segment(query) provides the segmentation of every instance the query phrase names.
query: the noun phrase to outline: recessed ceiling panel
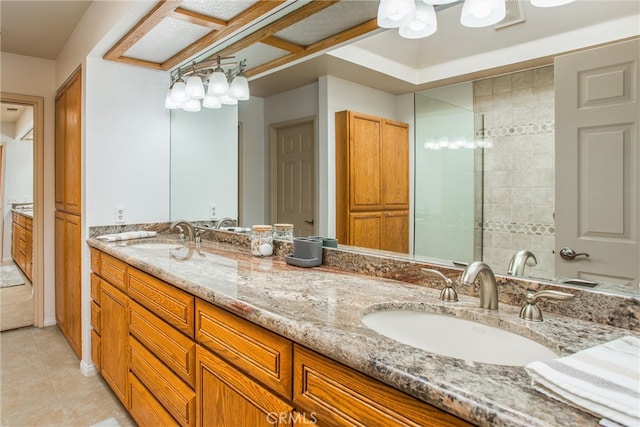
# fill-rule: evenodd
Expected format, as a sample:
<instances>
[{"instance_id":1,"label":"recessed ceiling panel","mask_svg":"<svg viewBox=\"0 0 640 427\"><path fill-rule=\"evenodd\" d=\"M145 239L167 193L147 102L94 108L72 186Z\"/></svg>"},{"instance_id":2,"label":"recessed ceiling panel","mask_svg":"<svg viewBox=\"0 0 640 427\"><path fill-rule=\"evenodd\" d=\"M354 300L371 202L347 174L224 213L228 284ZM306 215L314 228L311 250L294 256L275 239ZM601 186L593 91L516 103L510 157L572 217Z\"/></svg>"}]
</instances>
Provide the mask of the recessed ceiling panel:
<instances>
[{"instance_id":1,"label":"recessed ceiling panel","mask_svg":"<svg viewBox=\"0 0 640 427\"><path fill-rule=\"evenodd\" d=\"M277 33L276 36L287 41L305 46L307 46L331 36L335 34L353 27L375 18L377 14L378 2L374 1L367 1L352 0L348 1L342 1L331 6L310 17L299 22Z\"/></svg>"},{"instance_id":2,"label":"recessed ceiling panel","mask_svg":"<svg viewBox=\"0 0 640 427\"><path fill-rule=\"evenodd\" d=\"M212 31L211 29L173 18L165 18L156 26L125 52L125 56L158 63L164 62L175 54Z\"/></svg>"},{"instance_id":3,"label":"recessed ceiling panel","mask_svg":"<svg viewBox=\"0 0 640 427\"><path fill-rule=\"evenodd\" d=\"M233 54L239 60L247 59L247 68L250 69L261 65L290 53L288 51L267 45L260 43L256 43Z\"/></svg>"},{"instance_id":4,"label":"recessed ceiling panel","mask_svg":"<svg viewBox=\"0 0 640 427\"><path fill-rule=\"evenodd\" d=\"M251 0L216 1L206 0L187 0L182 3L180 7L187 10L223 20L228 21L235 17L245 10L257 3L259 1Z\"/></svg>"}]
</instances>

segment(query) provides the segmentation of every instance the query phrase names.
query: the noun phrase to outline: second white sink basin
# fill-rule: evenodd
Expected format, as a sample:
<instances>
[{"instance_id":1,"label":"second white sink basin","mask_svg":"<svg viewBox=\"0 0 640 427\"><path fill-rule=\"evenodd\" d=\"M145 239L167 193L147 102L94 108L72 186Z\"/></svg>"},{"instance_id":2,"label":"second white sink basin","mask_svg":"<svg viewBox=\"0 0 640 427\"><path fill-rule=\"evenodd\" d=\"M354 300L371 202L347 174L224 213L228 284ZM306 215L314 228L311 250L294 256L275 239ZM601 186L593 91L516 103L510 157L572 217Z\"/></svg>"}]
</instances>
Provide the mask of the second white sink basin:
<instances>
[{"instance_id":1,"label":"second white sink basin","mask_svg":"<svg viewBox=\"0 0 640 427\"><path fill-rule=\"evenodd\" d=\"M547 360L559 357L556 353L540 343L512 332L454 316L411 310L383 310L365 314L361 319L366 326L385 336L409 345L442 355L476 362L514 366L522 366L537 360Z\"/></svg>"}]
</instances>

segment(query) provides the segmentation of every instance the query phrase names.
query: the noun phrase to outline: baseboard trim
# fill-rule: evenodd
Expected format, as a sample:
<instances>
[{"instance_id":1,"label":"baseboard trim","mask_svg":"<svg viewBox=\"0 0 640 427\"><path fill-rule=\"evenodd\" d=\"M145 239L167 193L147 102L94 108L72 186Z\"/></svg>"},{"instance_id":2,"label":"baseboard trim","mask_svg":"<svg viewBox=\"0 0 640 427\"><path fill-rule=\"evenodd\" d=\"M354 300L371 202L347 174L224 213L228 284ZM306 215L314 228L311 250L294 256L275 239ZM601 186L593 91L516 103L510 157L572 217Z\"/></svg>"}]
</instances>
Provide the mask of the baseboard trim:
<instances>
[{"instance_id":1,"label":"baseboard trim","mask_svg":"<svg viewBox=\"0 0 640 427\"><path fill-rule=\"evenodd\" d=\"M57 323L57 321L55 317L50 317L52 318L45 318L44 321L44 325L45 327L50 326L56 325Z\"/></svg>"},{"instance_id":2,"label":"baseboard trim","mask_svg":"<svg viewBox=\"0 0 640 427\"><path fill-rule=\"evenodd\" d=\"M84 360L80 362L80 369L83 375L87 377L92 376L98 375L98 371L94 363L86 363Z\"/></svg>"}]
</instances>

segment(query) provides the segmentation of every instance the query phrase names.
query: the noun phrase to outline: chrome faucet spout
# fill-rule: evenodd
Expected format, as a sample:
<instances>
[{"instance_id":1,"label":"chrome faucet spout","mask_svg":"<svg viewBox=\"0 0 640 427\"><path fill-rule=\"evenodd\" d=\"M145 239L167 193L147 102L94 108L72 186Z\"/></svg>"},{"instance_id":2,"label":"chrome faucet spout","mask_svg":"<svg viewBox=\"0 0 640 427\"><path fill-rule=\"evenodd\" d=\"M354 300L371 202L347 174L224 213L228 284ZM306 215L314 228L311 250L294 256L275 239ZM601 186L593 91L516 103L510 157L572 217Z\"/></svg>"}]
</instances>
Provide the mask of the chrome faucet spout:
<instances>
[{"instance_id":1,"label":"chrome faucet spout","mask_svg":"<svg viewBox=\"0 0 640 427\"><path fill-rule=\"evenodd\" d=\"M192 224L185 220L177 220L170 225L170 231L176 228L185 235L185 237L189 242L194 241L195 236L195 232Z\"/></svg>"},{"instance_id":2,"label":"chrome faucet spout","mask_svg":"<svg viewBox=\"0 0 640 427\"><path fill-rule=\"evenodd\" d=\"M498 310L498 293L496 279L494 274L490 266L483 262L476 261L468 265L463 272L461 279L461 283L468 286L473 285L477 278L479 282L479 287L480 307L492 310Z\"/></svg>"},{"instance_id":3,"label":"chrome faucet spout","mask_svg":"<svg viewBox=\"0 0 640 427\"><path fill-rule=\"evenodd\" d=\"M537 260L535 256L531 251L525 250L520 250L514 254L509 263L508 270L508 274L515 276L524 276L525 265L532 267L537 266Z\"/></svg>"}]
</instances>

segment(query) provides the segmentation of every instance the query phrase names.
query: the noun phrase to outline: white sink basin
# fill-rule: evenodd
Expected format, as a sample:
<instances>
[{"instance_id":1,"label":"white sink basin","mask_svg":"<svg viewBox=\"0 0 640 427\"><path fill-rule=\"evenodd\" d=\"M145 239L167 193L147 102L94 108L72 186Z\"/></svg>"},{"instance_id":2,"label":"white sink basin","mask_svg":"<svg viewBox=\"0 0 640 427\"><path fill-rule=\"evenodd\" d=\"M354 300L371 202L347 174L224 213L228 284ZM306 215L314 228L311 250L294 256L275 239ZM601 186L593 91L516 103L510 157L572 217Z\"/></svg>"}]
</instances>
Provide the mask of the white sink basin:
<instances>
[{"instance_id":1,"label":"white sink basin","mask_svg":"<svg viewBox=\"0 0 640 427\"><path fill-rule=\"evenodd\" d=\"M141 249L179 249L184 246L179 243L167 242L157 241L143 242L131 241L127 243L127 245L134 248Z\"/></svg>"},{"instance_id":2,"label":"white sink basin","mask_svg":"<svg viewBox=\"0 0 640 427\"><path fill-rule=\"evenodd\" d=\"M405 344L442 355L475 362L514 366L523 366L533 361L554 359L559 356L546 347L533 340L505 330L449 315L409 310L382 310L363 315L361 319L366 326L383 335Z\"/></svg>"}]
</instances>

